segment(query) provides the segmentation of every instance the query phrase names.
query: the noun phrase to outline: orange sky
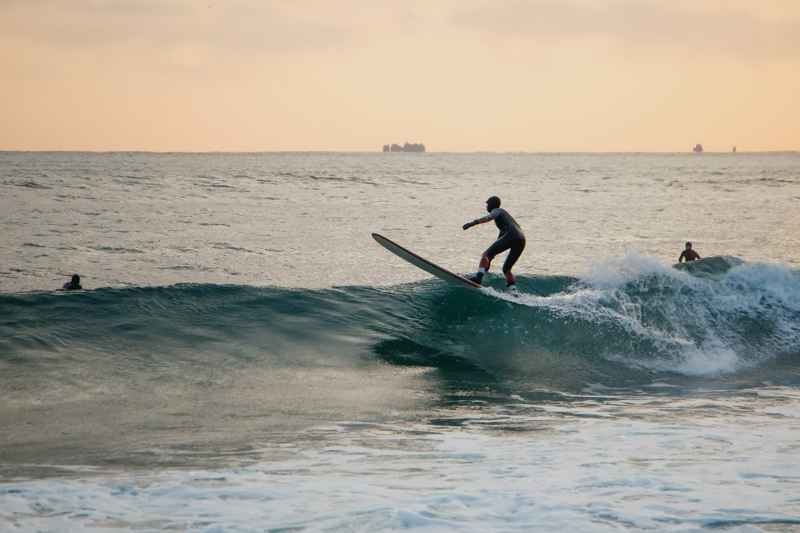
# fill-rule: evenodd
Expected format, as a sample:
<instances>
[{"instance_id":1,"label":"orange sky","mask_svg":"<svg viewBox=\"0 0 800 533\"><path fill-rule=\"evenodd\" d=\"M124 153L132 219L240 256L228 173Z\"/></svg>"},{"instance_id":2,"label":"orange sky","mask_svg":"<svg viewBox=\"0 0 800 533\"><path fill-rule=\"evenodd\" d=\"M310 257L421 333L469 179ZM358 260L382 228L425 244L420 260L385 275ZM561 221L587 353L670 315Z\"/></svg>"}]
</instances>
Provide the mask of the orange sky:
<instances>
[{"instance_id":1,"label":"orange sky","mask_svg":"<svg viewBox=\"0 0 800 533\"><path fill-rule=\"evenodd\" d=\"M800 150L800 1L789 0L423 0L0 0L0 150L282 151L286 150L379 151L384 143L424 142L429 151L689 151L698 141L709 151Z\"/></svg>"}]
</instances>

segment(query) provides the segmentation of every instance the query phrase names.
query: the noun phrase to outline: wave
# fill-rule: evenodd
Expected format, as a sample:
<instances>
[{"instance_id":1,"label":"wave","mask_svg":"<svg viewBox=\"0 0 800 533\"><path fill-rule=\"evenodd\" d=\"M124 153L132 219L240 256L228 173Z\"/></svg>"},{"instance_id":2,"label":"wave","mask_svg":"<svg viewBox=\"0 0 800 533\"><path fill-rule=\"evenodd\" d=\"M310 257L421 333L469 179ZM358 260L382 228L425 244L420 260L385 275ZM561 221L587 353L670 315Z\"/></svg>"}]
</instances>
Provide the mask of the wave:
<instances>
[{"instance_id":1,"label":"wave","mask_svg":"<svg viewBox=\"0 0 800 533\"><path fill-rule=\"evenodd\" d=\"M724 376L772 365L795 365L800 349L800 271L787 266L749 263L730 257L713 257L682 266L666 266L636 254L599 262L583 277L518 275L518 284L527 294L513 299L501 291L501 277L489 275L487 297L433 280L390 287L351 286L320 290L201 284L185 284L162 287L106 288L70 293L0 294L0 366L20 373L49 365L96 364L99 370L131 376L160 369L196 365L223 368L332 366L370 360L387 364L447 369L470 368L509 380L534 375L603 383L619 382L632 372L667 373L688 376Z\"/></svg>"}]
</instances>

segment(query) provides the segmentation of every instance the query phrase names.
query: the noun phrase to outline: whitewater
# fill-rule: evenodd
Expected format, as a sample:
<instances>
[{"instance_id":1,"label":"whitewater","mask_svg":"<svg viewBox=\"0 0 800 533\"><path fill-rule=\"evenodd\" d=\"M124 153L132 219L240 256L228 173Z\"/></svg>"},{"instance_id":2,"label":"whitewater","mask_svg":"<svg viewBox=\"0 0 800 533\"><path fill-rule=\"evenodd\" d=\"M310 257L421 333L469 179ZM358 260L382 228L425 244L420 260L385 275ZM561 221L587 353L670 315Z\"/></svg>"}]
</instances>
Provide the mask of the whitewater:
<instances>
[{"instance_id":1,"label":"whitewater","mask_svg":"<svg viewBox=\"0 0 800 533\"><path fill-rule=\"evenodd\" d=\"M800 531L800 248L800 154L375 154L296 153L204 154L0 152L0 215L4 221L0 262L0 531L620 531ZM481 294L447 285L390 254L370 238L375 231L457 273L472 273L497 231L485 225L465 233L460 225L482 215L484 199L497 194L527 234L528 246L515 269L522 297L508 297L497 257ZM703 259L678 266L677 256L690 239ZM56 291L73 273L81 274L84 291Z\"/></svg>"}]
</instances>

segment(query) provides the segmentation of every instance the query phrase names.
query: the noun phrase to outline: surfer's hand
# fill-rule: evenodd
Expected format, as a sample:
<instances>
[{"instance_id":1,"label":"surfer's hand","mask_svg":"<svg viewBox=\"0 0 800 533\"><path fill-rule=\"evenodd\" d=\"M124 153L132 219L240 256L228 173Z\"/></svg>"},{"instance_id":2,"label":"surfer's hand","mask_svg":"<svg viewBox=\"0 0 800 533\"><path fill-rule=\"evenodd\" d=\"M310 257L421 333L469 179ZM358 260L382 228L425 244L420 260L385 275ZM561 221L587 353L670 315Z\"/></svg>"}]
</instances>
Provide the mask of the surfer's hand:
<instances>
[{"instance_id":1,"label":"surfer's hand","mask_svg":"<svg viewBox=\"0 0 800 533\"><path fill-rule=\"evenodd\" d=\"M472 222L471 222L464 224L462 227L463 230L466 230L473 226L475 224Z\"/></svg>"}]
</instances>

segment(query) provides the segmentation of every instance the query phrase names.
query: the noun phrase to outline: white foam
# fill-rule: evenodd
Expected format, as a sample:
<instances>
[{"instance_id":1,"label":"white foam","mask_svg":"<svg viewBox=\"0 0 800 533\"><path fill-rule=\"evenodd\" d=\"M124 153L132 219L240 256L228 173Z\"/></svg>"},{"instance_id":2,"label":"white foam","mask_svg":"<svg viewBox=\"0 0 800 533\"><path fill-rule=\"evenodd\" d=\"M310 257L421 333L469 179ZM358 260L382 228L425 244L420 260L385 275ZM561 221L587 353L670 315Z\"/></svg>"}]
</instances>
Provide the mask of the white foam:
<instances>
[{"instance_id":1,"label":"white foam","mask_svg":"<svg viewBox=\"0 0 800 533\"><path fill-rule=\"evenodd\" d=\"M587 285L599 289L621 288L629 283L656 276L667 278L680 279L684 282L691 282L691 276L684 272L674 269L644 255L635 252L631 252L621 258L613 257L594 260L590 265L588 273L581 277L581 281Z\"/></svg>"},{"instance_id":2,"label":"white foam","mask_svg":"<svg viewBox=\"0 0 800 533\"><path fill-rule=\"evenodd\" d=\"M796 520L796 494L800 484L800 464L792 453L800 436L800 418L775 418L776 411L798 411L798 399L777 394L759 399L760 408L743 410L736 399L648 398L559 406L559 418L542 422L542 431L506 434L483 430L478 426L432 430L428 427L373 426L360 432L330 431L335 443L320 449L294 447L291 458L264 462L256 467L192 472L171 471L8 482L0 485L0 516L4 524L15 531L152 530L223 531L306 530L384 531L402 528L423 531L602 531L631 528L664 531L698 530L716 523L756 523ZM725 410L729 416L720 418L706 416L710 409ZM502 413L503 419L513 423L513 415Z\"/></svg>"},{"instance_id":3,"label":"white foam","mask_svg":"<svg viewBox=\"0 0 800 533\"><path fill-rule=\"evenodd\" d=\"M545 298L525 296L517 302L532 307L545 307L557 315L574 316L591 323L622 328L631 339L649 340L654 345L652 358L621 349L603 354L606 358L634 367L660 372L674 372L694 376L716 376L743 371L800 345L800 271L783 265L741 264L716 276L696 277L635 253L619 258L611 258L596 262L573 290Z\"/></svg>"}]
</instances>

